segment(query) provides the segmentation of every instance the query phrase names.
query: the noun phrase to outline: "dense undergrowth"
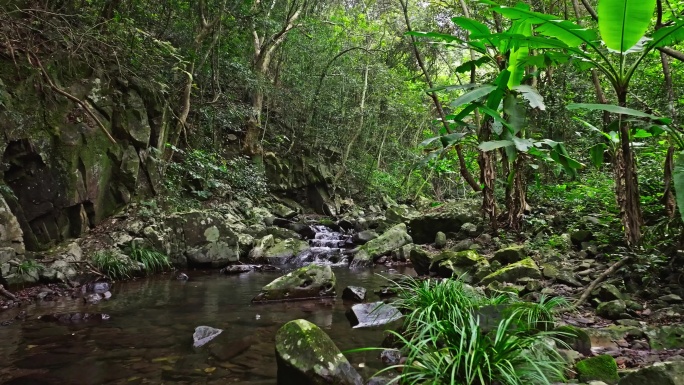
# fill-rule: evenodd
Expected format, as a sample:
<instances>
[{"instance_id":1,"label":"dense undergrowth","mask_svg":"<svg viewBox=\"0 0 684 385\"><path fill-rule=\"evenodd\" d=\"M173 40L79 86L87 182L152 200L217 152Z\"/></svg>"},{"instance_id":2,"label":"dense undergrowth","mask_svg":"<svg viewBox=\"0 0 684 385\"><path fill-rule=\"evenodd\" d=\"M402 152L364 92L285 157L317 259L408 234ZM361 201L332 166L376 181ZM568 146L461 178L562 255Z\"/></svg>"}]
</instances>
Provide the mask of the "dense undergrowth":
<instances>
[{"instance_id":1,"label":"dense undergrowth","mask_svg":"<svg viewBox=\"0 0 684 385\"><path fill-rule=\"evenodd\" d=\"M561 340L565 336L563 332L554 331L554 311L566 304L560 297L550 299L542 298L538 303L524 302L509 294L486 295L482 290L470 286L458 279L436 280L416 280L410 279L398 284L399 299L394 303L406 314L402 332L391 331L407 362L386 368L378 373L399 369L400 373L391 383L412 384L518 385L529 384L547 385L563 379L567 365L556 350L566 346Z\"/></svg>"}]
</instances>

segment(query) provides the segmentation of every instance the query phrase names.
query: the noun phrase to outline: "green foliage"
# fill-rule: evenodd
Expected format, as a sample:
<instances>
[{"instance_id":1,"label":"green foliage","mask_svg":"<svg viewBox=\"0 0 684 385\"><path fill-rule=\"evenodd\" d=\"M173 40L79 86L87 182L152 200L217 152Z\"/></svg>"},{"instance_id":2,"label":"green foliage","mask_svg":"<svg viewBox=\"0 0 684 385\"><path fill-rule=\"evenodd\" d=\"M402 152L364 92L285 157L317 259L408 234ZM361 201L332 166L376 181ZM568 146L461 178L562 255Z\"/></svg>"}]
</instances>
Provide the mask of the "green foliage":
<instances>
[{"instance_id":1,"label":"green foliage","mask_svg":"<svg viewBox=\"0 0 684 385\"><path fill-rule=\"evenodd\" d=\"M45 269L44 265L32 259L26 259L19 263L16 267L17 273L24 277L29 276L33 274L36 274Z\"/></svg>"},{"instance_id":2,"label":"green foliage","mask_svg":"<svg viewBox=\"0 0 684 385\"><path fill-rule=\"evenodd\" d=\"M549 385L563 378L565 364L556 351L556 344L563 345L558 338L559 334L548 331L552 329L554 309L564 304L562 299L543 300L539 303L522 302L509 295L487 297L478 289L466 285L460 280L442 280L444 281L410 280L398 287L400 298L396 304L406 311L404 334L394 333L403 345L403 352L407 357L407 363L386 369L401 368L401 373L394 381L409 384L437 383L460 384L503 385L544 384Z\"/></svg>"},{"instance_id":3,"label":"green foliage","mask_svg":"<svg viewBox=\"0 0 684 385\"><path fill-rule=\"evenodd\" d=\"M99 271L110 279L115 280L127 279L131 278L133 271L130 261L122 258L114 252L110 250L102 250L94 253L92 258L93 264L97 269Z\"/></svg>"},{"instance_id":4,"label":"green foliage","mask_svg":"<svg viewBox=\"0 0 684 385\"><path fill-rule=\"evenodd\" d=\"M137 246L135 242L131 242L129 255L132 261L142 263L143 269L147 274L164 271L172 267L170 262L168 256L155 250L153 250Z\"/></svg>"},{"instance_id":5,"label":"green foliage","mask_svg":"<svg viewBox=\"0 0 684 385\"><path fill-rule=\"evenodd\" d=\"M165 185L170 195L178 194L183 191L188 192L192 198L199 200L206 200L215 195L222 197L244 196L253 199L263 198L268 192L266 179L263 169L245 157L223 158L220 154L198 149L186 151L172 146L179 160L170 162L165 175Z\"/></svg>"}]
</instances>

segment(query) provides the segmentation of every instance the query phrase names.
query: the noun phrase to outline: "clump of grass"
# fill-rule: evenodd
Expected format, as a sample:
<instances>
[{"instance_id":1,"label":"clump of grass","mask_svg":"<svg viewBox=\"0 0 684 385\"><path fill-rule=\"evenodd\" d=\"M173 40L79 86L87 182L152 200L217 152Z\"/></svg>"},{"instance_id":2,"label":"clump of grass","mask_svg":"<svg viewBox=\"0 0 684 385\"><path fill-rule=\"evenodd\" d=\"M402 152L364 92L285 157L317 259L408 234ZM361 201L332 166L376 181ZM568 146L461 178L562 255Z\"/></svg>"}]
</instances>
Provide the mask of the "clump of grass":
<instances>
[{"instance_id":1,"label":"clump of grass","mask_svg":"<svg viewBox=\"0 0 684 385\"><path fill-rule=\"evenodd\" d=\"M45 266L38 262L32 259L26 259L19 263L16 267L17 273L24 277L29 276L35 273L37 273L45 269Z\"/></svg>"},{"instance_id":2,"label":"clump of grass","mask_svg":"<svg viewBox=\"0 0 684 385\"><path fill-rule=\"evenodd\" d=\"M390 367L383 370L401 369L401 373L392 382L404 384L509 385L549 385L563 379L566 365L556 350L557 346L565 346L559 339L561 333L552 331L554 310L565 304L562 299L543 299L538 303L523 302L510 295L487 296L480 290L467 285L457 279L439 281L423 280L408 280L399 285L400 298L395 304L406 313L403 333L393 332L402 346L402 354L407 357L406 363Z\"/></svg>"},{"instance_id":3,"label":"clump of grass","mask_svg":"<svg viewBox=\"0 0 684 385\"><path fill-rule=\"evenodd\" d=\"M160 272L172 267L170 262L168 256L155 250L153 250L137 246L135 242L132 242L130 249L130 257L133 261L141 263L145 272L149 273Z\"/></svg>"},{"instance_id":4,"label":"clump of grass","mask_svg":"<svg viewBox=\"0 0 684 385\"><path fill-rule=\"evenodd\" d=\"M105 275L109 278L113 280L127 279L131 277L133 269L129 261L122 258L114 252L110 250L103 250L101 251L97 251L93 256L93 263L99 272Z\"/></svg>"}]
</instances>

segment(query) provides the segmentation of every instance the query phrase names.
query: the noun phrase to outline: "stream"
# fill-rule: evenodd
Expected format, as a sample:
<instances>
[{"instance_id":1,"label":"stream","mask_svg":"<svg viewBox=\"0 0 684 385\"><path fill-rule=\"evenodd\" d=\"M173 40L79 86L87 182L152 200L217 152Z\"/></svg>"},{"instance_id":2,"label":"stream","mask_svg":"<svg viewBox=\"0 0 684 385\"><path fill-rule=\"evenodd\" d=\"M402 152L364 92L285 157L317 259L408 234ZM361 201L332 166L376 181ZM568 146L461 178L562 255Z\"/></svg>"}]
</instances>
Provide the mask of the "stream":
<instances>
[{"instance_id":1,"label":"stream","mask_svg":"<svg viewBox=\"0 0 684 385\"><path fill-rule=\"evenodd\" d=\"M113 298L95 305L86 305L79 299L61 299L57 301L39 302L0 313L0 321L14 318L22 310L26 312L26 319L0 328L0 363L0 384L48 384L156 384L167 383L190 384L276 384L275 333L286 321L301 318L311 321L326 331L341 350L380 345L384 337L381 329L352 329L344 313L353 305L340 298L343 289L350 284L368 288L368 302L379 298L371 292L388 282L380 276L386 272L385 268L350 270L345 266L347 262L335 240L325 236L317 237L311 253L299 256L296 265L317 261L331 263L337 278L337 299L259 304L251 304L250 300L269 282L295 268L295 266L272 272L252 272L231 276L220 275L217 271L189 271L190 281L178 281L170 275L115 284L112 290ZM377 352L346 354L350 361L366 379L382 366ZM38 319L41 315L75 313L107 313L109 320L63 323ZM192 348L192 335L195 327L205 325L225 330L213 342L200 348Z\"/></svg>"}]
</instances>

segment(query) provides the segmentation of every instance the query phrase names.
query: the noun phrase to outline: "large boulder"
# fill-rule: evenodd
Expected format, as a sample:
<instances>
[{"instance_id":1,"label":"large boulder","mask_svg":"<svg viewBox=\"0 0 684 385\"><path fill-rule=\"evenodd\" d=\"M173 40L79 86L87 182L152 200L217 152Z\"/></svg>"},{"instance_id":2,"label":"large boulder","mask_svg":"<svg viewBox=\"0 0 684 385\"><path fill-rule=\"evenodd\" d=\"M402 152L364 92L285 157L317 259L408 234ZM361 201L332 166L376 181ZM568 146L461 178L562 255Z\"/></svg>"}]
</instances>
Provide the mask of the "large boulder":
<instances>
[{"instance_id":1,"label":"large boulder","mask_svg":"<svg viewBox=\"0 0 684 385\"><path fill-rule=\"evenodd\" d=\"M517 262L526 258L526 251L524 245L517 245L497 250L492 258L492 261L498 261L501 265L505 265Z\"/></svg>"},{"instance_id":2,"label":"large boulder","mask_svg":"<svg viewBox=\"0 0 684 385\"><path fill-rule=\"evenodd\" d=\"M406 225L402 223L392 227L380 236L372 240L360 247L351 264L352 267L363 267L372 266L374 259L383 255L389 254L392 251L412 242L412 238L408 235Z\"/></svg>"},{"instance_id":3,"label":"large boulder","mask_svg":"<svg viewBox=\"0 0 684 385\"><path fill-rule=\"evenodd\" d=\"M262 288L261 292L251 301L255 302L278 301L291 300L312 299L326 297L334 297L336 294L335 288L336 280L334 274L329 266L321 266L312 264L298 269L278 278Z\"/></svg>"},{"instance_id":4,"label":"large boulder","mask_svg":"<svg viewBox=\"0 0 684 385\"><path fill-rule=\"evenodd\" d=\"M541 279L542 275L540 270L536 263L530 257L506 266L488 275L481 280L480 285L487 285L495 281L501 283L505 282L514 283L522 279L528 278L529 279Z\"/></svg>"},{"instance_id":5,"label":"large boulder","mask_svg":"<svg viewBox=\"0 0 684 385\"><path fill-rule=\"evenodd\" d=\"M684 362L680 361L673 362L657 363L652 366L637 370L628 374L619 380L618 385L625 385L679 385L684 384Z\"/></svg>"},{"instance_id":6,"label":"large boulder","mask_svg":"<svg viewBox=\"0 0 684 385\"><path fill-rule=\"evenodd\" d=\"M288 322L278 330L275 339L277 364L278 368L277 381L278 385L327 385L331 384L346 385L363 385L363 379L339 350L327 334L314 324L301 319Z\"/></svg>"},{"instance_id":7,"label":"large boulder","mask_svg":"<svg viewBox=\"0 0 684 385\"><path fill-rule=\"evenodd\" d=\"M430 270L439 276L445 278L449 278L453 276L463 276L466 280L470 281L473 276L475 276L477 271L484 270L489 268L489 263L486 258L482 257L475 250L467 250L463 251L443 251L433 258Z\"/></svg>"},{"instance_id":8,"label":"large boulder","mask_svg":"<svg viewBox=\"0 0 684 385\"><path fill-rule=\"evenodd\" d=\"M596 310L596 314L602 317L612 320L616 320L630 317L626 313L626 303L621 300L614 300L612 301L604 302L599 305Z\"/></svg>"},{"instance_id":9,"label":"large boulder","mask_svg":"<svg viewBox=\"0 0 684 385\"><path fill-rule=\"evenodd\" d=\"M238 262L240 254L239 237L233 230L224 217L218 213L209 211L191 211L169 215L165 220L165 227L169 228L173 234L169 253L172 263L179 265L186 264L200 266L223 267L232 262Z\"/></svg>"},{"instance_id":10,"label":"large boulder","mask_svg":"<svg viewBox=\"0 0 684 385\"><path fill-rule=\"evenodd\" d=\"M293 258L302 252L308 249L309 247L308 243L298 239L290 238L276 243L271 247L265 250L263 257L267 263L278 265L286 264L292 261Z\"/></svg>"},{"instance_id":11,"label":"large boulder","mask_svg":"<svg viewBox=\"0 0 684 385\"><path fill-rule=\"evenodd\" d=\"M417 215L408 218L409 233L413 239L415 243L422 244L433 242L438 231L446 233L460 231L463 224L468 223L478 223L480 215L480 203L476 200L465 199L444 204Z\"/></svg>"}]
</instances>

